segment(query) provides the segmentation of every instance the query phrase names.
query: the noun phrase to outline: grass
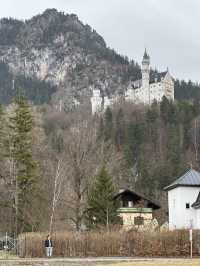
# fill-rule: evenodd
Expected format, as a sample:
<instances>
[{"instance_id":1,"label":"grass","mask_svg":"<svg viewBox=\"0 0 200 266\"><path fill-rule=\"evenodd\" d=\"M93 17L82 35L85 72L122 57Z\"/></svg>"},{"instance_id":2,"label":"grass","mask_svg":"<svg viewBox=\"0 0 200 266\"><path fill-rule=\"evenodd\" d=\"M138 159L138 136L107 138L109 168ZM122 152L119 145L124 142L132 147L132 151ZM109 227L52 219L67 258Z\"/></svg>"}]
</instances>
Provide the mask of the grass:
<instances>
[{"instance_id":1,"label":"grass","mask_svg":"<svg viewBox=\"0 0 200 266\"><path fill-rule=\"evenodd\" d=\"M0 260L3 259L14 259L18 257L10 252L4 251L5 250L0 250Z\"/></svg>"},{"instance_id":2,"label":"grass","mask_svg":"<svg viewBox=\"0 0 200 266\"><path fill-rule=\"evenodd\" d=\"M187 266L200 266L200 260L192 260L187 259L183 260L171 260L165 261L167 260L151 261L139 261L135 262L121 263L111 264L108 266Z\"/></svg>"}]
</instances>

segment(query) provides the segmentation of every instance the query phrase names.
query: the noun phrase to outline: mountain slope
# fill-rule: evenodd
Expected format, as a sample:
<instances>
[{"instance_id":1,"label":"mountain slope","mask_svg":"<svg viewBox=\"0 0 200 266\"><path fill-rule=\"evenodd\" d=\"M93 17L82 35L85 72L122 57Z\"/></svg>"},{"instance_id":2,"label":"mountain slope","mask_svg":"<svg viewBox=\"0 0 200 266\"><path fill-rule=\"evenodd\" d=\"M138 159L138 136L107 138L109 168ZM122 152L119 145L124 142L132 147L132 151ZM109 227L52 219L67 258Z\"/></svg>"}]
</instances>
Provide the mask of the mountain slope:
<instances>
[{"instance_id":1,"label":"mountain slope","mask_svg":"<svg viewBox=\"0 0 200 266\"><path fill-rule=\"evenodd\" d=\"M79 21L76 15L66 15L53 9L44 11L44 13L24 22L11 19L2 19L0 22L0 35L4 36L0 41L0 59L6 64L8 64L10 70L15 76L22 75L44 81L49 82L57 87L57 93L53 99L66 98L72 94L77 98L88 93L89 86L94 84L98 85L107 84L103 87L109 88L109 92L113 92L117 89L122 89L132 74L134 78L138 78L140 74L140 69L138 65L133 62L129 63L127 59L119 55L107 47L103 38L88 26Z\"/></svg>"},{"instance_id":2,"label":"mountain slope","mask_svg":"<svg viewBox=\"0 0 200 266\"><path fill-rule=\"evenodd\" d=\"M2 69L6 68L8 80L4 79L4 72L0 73L2 80L0 83L0 103L8 103L16 91L23 90L29 99L38 104L51 101L57 102L61 99L67 103L71 98L75 97L80 101L91 93L89 89L91 85L99 86L107 94L119 93L126 88L129 79L138 79L141 75L139 65L133 61L130 62L127 57L121 56L111 49L107 47L103 38L94 30L88 25L84 25L74 13L70 15L59 12L55 9L47 9L44 13L36 16L25 22L6 18L0 20L0 59L3 63ZM179 98L183 98L189 94L185 92L185 86L182 94L182 85L176 82L177 94ZM191 99L199 89L198 84L190 95ZM13 80L16 80L14 90L12 90ZM194 85L190 83L188 89ZM41 96L37 95L41 92Z\"/></svg>"}]
</instances>

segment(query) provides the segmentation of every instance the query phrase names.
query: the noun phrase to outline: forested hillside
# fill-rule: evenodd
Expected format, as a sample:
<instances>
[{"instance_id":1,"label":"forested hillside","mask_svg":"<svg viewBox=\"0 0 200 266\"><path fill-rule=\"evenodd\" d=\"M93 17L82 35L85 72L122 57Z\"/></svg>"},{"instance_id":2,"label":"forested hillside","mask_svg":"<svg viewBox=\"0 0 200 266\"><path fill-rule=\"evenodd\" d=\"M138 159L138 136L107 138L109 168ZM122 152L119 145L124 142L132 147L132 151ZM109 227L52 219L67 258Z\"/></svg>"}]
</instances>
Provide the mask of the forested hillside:
<instances>
[{"instance_id":1,"label":"forested hillside","mask_svg":"<svg viewBox=\"0 0 200 266\"><path fill-rule=\"evenodd\" d=\"M104 217L99 217L100 226L107 224L106 204L110 206L110 200L121 187L133 189L158 201L162 207L162 222L166 220L166 194L162 189L187 169L193 167L200 170L200 86L191 82L175 80L175 101L171 102L164 98L160 104L154 103L150 106L138 105L120 101L103 113L92 116L89 103L90 85L95 85L107 94L123 93L130 79L140 78L140 69L139 65L107 47L103 38L87 25L83 24L74 14L67 15L52 8L24 22L11 19L1 19L0 24L0 93L0 101L2 105L0 111L0 184L0 230L16 234L26 231L51 231L55 229L83 229L96 226L93 220L94 209L94 198L97 188L105 193ZM65 108L56 109L55 107L61 99L65 106L71 103L74 98L80 102L77 108L69 111ZM116 221L116 206L113 205L110 220ZM107 183L107 190L102 186Z\"/></svg>"},{"instance_id":2,"label":"forested hillside","mask_svg":"<svg viewBox=\"0 0 200 266\"><path fill-rule=\"evenodd\" d=\"M5 104L9 103L18 89L22 90L28 98L36 104L51 103L57 104L61 99L64 105L70 104L69 99L75 99L82 103L91 93L90 89L91 84L98 87L108 95L115 93L123 93L127 86L130 79L134 80L141 77L140 64L129 59L125 56L117 54L114 50L109 48L103 38L93 29L88 25L84 25L75 14L66 14L55 9L47 9L45 12L25 21L21 21L10 18L4 18L0 20L0 61L2 61L0 68L0 102ZM191 82L180 81L176 80L175 85L175 99L191 99L199 97L200 86ZM15 88L13 91L13 80L15 80Z\"/></svg>"},{"instance_id":3,"label":"forested hillside","mask_svg":"<svg viewBox=\"0 0 200 266\"><path fill-rule=\"evenodd\" d=\"M183 80L176 80L175 83L175 99L180 100L187 100L196 99L200 99L200 84L198 83L194 83L190 80L187 82Z\"/></svg>"},{"instance_id":4,"label":"forested hillside","mask_svg":"<svg viewBox=\"0 0 200 266\"><path fill-rule=\"evenodd\" d=\"M200 122L199 118L200 112L200 102L197 100L190 102L185 101L173 103L164 98L160 105L155 103L149 108L129 106L122 107L115 110L107 109L104 115L104 119L100 119L99 133L100 138L113 143L119 153L123 153L127 167L133 175L130 185L134 183L135 188L144 192L149 195L154 195L172 181L192 165L198 169L199 165Z\"/></svg>"},{"instance_id":5,"label":"forested hillside","mask_svg":"<svg viewBox=\"0 0 200 266\"><path fill-rule=\"evenodd\" d=\"M26 76L22 74L20 75L14 76L12 72L9 70L9 66L6 64L2 62L0 62L0 103L3 104L10 104L13 99L13 98L19 94L22 94L26 96L26 98L33 102L34 104L39 105L50 102L52 94L56 92L56 86L50 83L51 82L46 82L38 79L35 77Z\"/></svg>"},{"instance_id":6,"label":"forested hillside","mask_svg":"<svg viewBox=\"0 0 200 266\"><path fill-rule=\"evenodd\" d=\"M99 173L102 168L109 174L113 194L121 188L133 189L159 202L162 207L161 222L166 221L166 194L162 189L191 167L199 170L200 144L200 104L199 100L190 101L170 102L164 97L161 104L154 103L151 107L126 103L116 104L112 109L108 108L103 115L92 116L84 105L71 112L59 112L49 106L36 109L18 101L7 109L3 108L0 115L1 121L0 141L1 149L0 157L1 169L0 173L1 179L1 218L0 222L2 229L13 232L16 219L16 211L24 215L18 217L18 231L47 230L52 216L52 228L74 228L78 230L87 223L88 215L88 204L93 206L89 200L91 190L94 186ZM24 200L16 203L16 173L21 188L18 192L22 199L29 197L27 204L23 205ZM52 209L55 194L57 199L54 210ZM23 119L27 119L27 129ZM33 165L36 171L32 172ZM23 180L24 175L28 180ZM13 162L17 165L12 167ZM33 190L29 191L31 185Z\"/></svg>"},{"instance_id":7,"label":"forested hillside","mask_svg":"<svg viewBox=\"0 0 200 266\"><path fill-rule=\"evenodd\" d=\"M29 82L30 89L34 88L37 82L42 82L44 88L50 84L56 87L56 94L53 98L53 102L55 103L62 99L63 103L68 102L68 98L73 97L79 101L86 96L91 94L89 89L90 85L100 86L109 93L117 91L123 91L130 77L134 79L139 78L140 72L139 65L133 61L129 62L128 58L118 54L113 50L107 47L103 38L94 30L88 25L84 25L75 14L65 14L54 9L47 9L44 13L24 22L13 19L0 19L0 35L3 36L0 41L0 58L7 66L16 79L20 76L24 76L29 79L32 79L33 85ZM44 100L49 103L49 96L52 95L52 90L45 89L44 94L48 95ZM26 93L30 100L35 100L32 93ZM43 101L36 101L37 104ZM25 90L30 90L27 86ZM2 90L5 89L2 85Z\"/></svg>"}]
</instances>

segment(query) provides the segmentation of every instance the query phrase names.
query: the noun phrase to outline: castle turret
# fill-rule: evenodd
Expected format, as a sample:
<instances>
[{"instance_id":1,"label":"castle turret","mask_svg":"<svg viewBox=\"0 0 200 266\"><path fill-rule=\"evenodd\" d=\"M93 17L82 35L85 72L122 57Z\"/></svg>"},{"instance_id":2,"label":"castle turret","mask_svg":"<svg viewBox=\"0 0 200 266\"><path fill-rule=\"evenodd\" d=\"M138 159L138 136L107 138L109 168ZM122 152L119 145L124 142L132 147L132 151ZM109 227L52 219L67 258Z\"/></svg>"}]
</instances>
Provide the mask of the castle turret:
<instances>
[{"instance_id":1,"label":"castle turret","mask_svg":"<svg viewBox=\"0 0 200 266\"><path fill-rule=\"evenodd\" d=\"M91 88L92 92L93 96L92 94L91 100L92 110L92 114L94 114L98 112L102 111L102 100L101 93L99 89Z\"/></svg>"},{"instance_id":2,"label":"castle turret","mask_svg":"<svg viewBox=\"0 0 200 266\"><path fill-rule=\"evenodd\" d=\"M144 102L149 103L150 103L150 92L149 88L150 76L150 57L147 53L146 48L143 56L142 65L142 87L144 91L146 91L145 95Z\"/></svg>"}]
</instances>

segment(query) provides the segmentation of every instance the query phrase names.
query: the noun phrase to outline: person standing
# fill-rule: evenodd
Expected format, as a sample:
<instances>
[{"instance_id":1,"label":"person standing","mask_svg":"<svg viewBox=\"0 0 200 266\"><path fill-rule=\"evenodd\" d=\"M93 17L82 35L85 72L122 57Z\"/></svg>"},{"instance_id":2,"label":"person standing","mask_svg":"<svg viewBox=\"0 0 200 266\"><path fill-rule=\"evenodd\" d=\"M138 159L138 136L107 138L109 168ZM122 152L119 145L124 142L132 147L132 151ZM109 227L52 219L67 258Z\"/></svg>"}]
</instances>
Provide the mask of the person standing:
<instances>
[{"instance_id":1,"label":"person standing","mask_svg":"<svg viewBox=\"0 0 200 266\"><path fill-rule=\"evenodd\" d=\"M50 235L47 235L45 242L46 254L47 257L51 257L52 255L53 249L53 245Z\"/></svg>"}]
</instances>

